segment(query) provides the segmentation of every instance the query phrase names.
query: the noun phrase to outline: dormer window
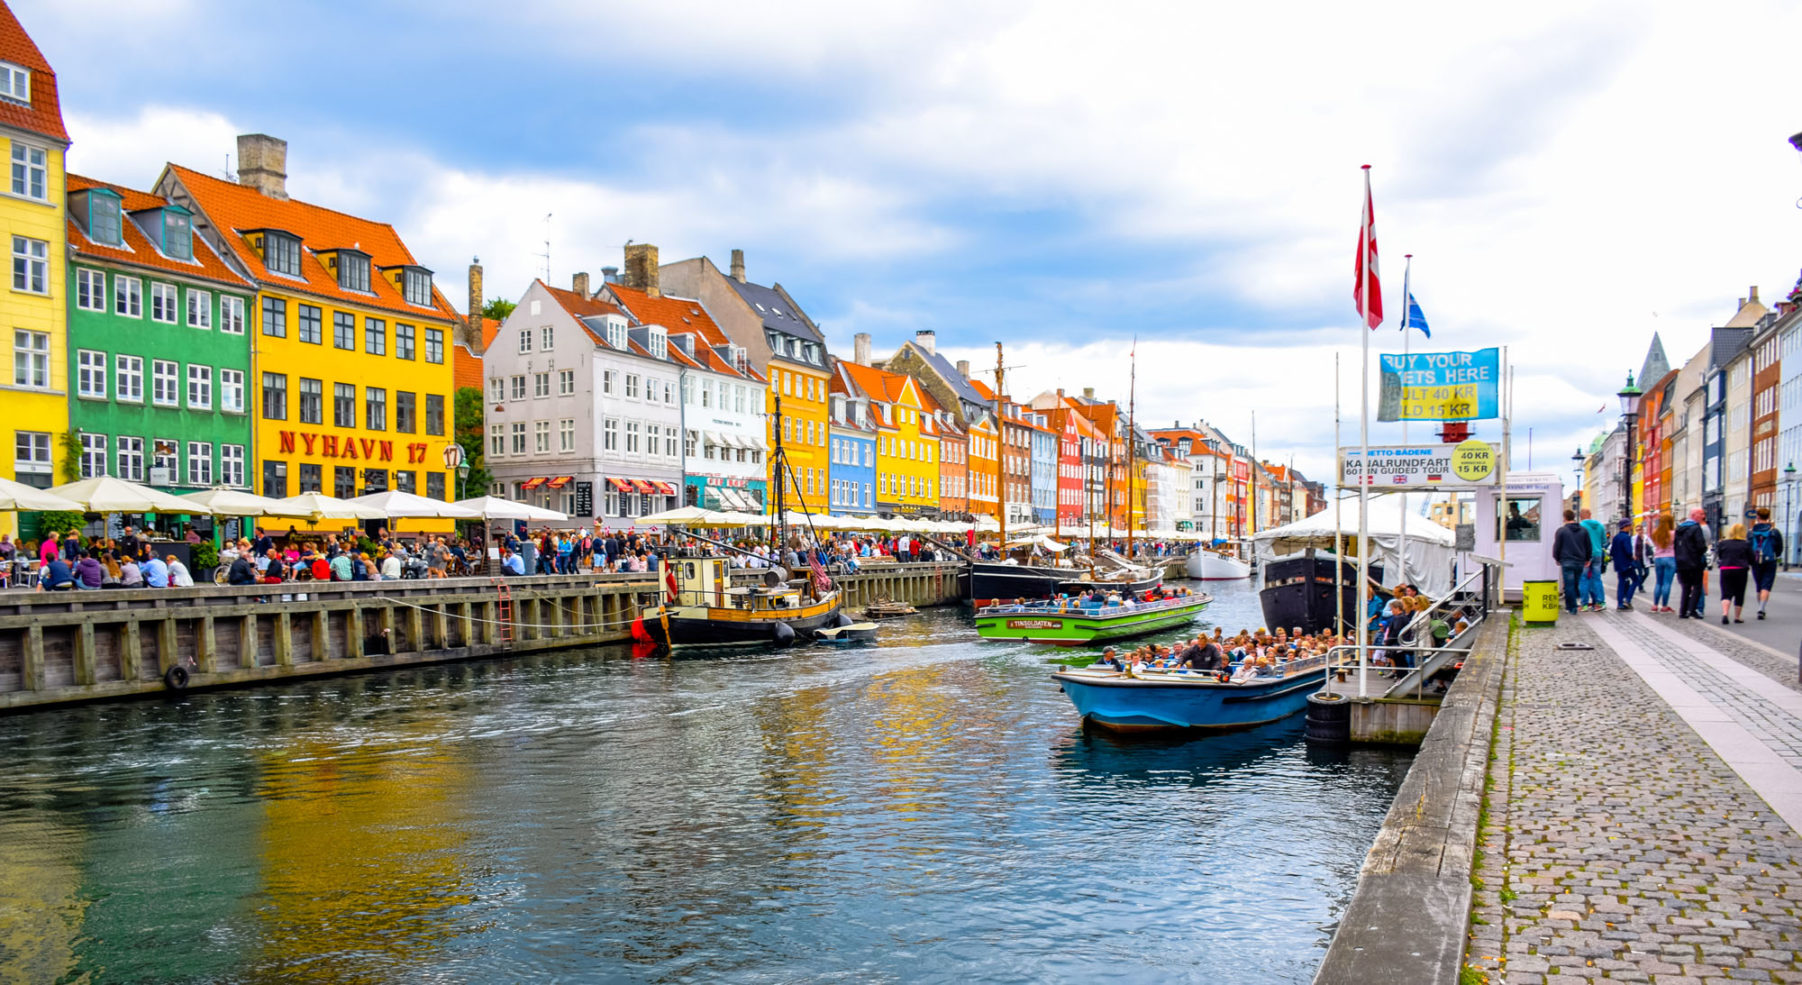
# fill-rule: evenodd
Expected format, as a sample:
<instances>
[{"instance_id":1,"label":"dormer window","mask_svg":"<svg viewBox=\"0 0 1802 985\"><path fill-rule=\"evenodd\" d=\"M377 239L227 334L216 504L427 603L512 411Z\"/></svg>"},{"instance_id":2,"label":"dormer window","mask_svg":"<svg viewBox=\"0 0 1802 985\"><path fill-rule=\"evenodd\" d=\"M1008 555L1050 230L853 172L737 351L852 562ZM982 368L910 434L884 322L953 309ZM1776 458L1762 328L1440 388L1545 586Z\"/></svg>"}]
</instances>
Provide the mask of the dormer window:
<instances>
[{"instance_id":1,"label":"dormer window","mask_svg":"<svg viewBox=\"0 0 1802 985\"><path fill-rule=\"evenodd\" d=\"M403 272L403 295L406 303L429 308L432 304L432 275L430 271L417 268L409 268Z\"/></svg>"},{"instance_id":2,"label":"dormer window","mask_svg":"<svg viewBox=\"0 0 1802 985\"><path fill-rule=\"evenodd\" d=\"M606 336L608 345L613 348L623 350L627 345L627 331L626 324L623 318L609 317L606 322Z\"/></svg>"},{"instance_id":3,"label":"dormer window","mask_svg":"<svg viewBox=\"0 0 1802 985\"><path fill-rule=\"evenodd\" d=\"M336 253L337 276L339 285L343 289L365 293L371 293L370 268L370 259L368 255L352 250L341 250Z\"/></svg>"},{"instance_id":4,"label":"dormer window","mask_svg":"<svg viewBox=\"0 0 1802 985\"><path fill-rule=\"evenodd\" d=\"M109 189L93 188L71 196L71 213L82 225L89 239L97 243L114 246L122 245L122 218L120 197Z\"/></svg>"},{"instance_id":5,"label":"dormer window","mask_svg":"<svg viewBox=\"0 0 1802 985\"><path fill-rule=\"evenodd\" d=\"M179 207L172 206L162 209L163 252L173 259L192 260L192 235L190 214Z\"/></svg>"},{"instance_id":6,"label":"dormer window","mask_svg":"<svg viewBox=\"0 0 1802 985\"><path fill-rule=\"evenodd\" d=\"M743 347L735 344L729 346L729 360L735 369L742 373L747 372L747 350Z\"/></svg>"},{"instance_id":7,"label":"dormer window","mask_svg":"<svg viewBox=\"0 0 1802 985\"><path fill-rule=\"evenodd\" d=\"M30 103L30 72L23 67L9 63L0 62L0 97L28 104Z\"/></svg>"},{"instance_id":8,"label":"dormer window","mask_svg":"<svg viewBox=\"0 0 1802 985\"><path fill-rule=\"evenodd\" d=\"M297 277L301 276L301 244L298 238L286 233L277 231L266 231L264 235L263 258L265 266L270 272Z\"/></svg>"},{"instance_id":9,"label":"dormer window","mask_svg":"<svg viewBox=\"0 0 1802 985\"><path fill-rule=\"evenodd\" d=\"M647 340L646 347L652 357L659 359L667 359L667 339L665 329L660 326L649 326L647 333Z\"/></svg>"}]
</instances>

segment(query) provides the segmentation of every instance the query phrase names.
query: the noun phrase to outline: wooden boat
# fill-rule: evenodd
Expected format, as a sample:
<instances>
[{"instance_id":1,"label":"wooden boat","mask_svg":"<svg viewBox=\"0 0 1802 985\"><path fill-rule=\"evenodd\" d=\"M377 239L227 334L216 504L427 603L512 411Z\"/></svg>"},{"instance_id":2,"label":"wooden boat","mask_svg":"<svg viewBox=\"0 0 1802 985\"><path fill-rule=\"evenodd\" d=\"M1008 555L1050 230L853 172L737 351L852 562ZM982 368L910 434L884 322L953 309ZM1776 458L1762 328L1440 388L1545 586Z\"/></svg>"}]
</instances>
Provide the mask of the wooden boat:
<instances>
[{"instance_id":1,"label":"wooden boat","mask_svg":"<svg viewBox=\"0 0 1802 985\"><path fill-rule=\"evenodd\" d=\"M871 619L885 619L917 614L918 610L907 603L891 600L884 598L871 603L862 611L865 617Z\"/></svg>"},{"instance_id":2,"label":"wooden boat","mask_svg":"<svg viewBox=\"0 0 1802 985\"><path fill-rule=\"evenodd\" d=\"M1190 554L1185 563L1185 570L1190 578L1200 580L1233 580L1249 578L1253 572L1249 564L1232 556L1201 548Z\"/></svg>"},{"instance_id":3,"label":"wooden boat","mask_svg":"<svg viewBox=\"0 0 1802 985\"><path fill-rule=\"evenodd\" d=\"M1342 566L1331 552L1310 548L1301 554L1272 559L1264 562L1259 597L1266 627L1290 629L1299 625L1304 633L1335 631L1336 612L1343 612L1348 623L1355 627L1358 607L1357 564L1348 558ZM1381 585L1383 565L1372 562L1369 571L1374 584ZM1387 594L1374 588L1372 597L1387 598ZM1334 581L1339 585L1340 601L1335 602Z\"/></svg>"},{"instance_id":4,"label":"wooden boat","mask_svg":"<svg viewBox=\"0 0 1802 985\"><path fill-rule=\"evenodd\" d=\"M672 557L666 577L669 588L660 604L643 612L641 620L644 637L663 646L713 646L769 643L781 646L814 639L816 630L850 625L853 621L842 612L841 591L812 577L791 582L784 568L742 569L736 584L729 557L723 554L698 557Z\"/></svg>"},{"instance_id":5,"label":"wooden boat","mask_svg":"<svg viewBox=\"0 0 1802 985\"><path fill-rule=\"evenodd\" d=\"M1156 601L1080 607L1069 599L993 606L978 610L975 621L979 635L985 639L1015 640L1065 646L1072 646L1144 635L1187 624L1213 600L1203 592Z\"/></svg>"},{"instance_id":6,"label":"wooden boat","mask_svg":"<svg viewBox=\"0 0 1802 985\"><path fill-rule=\"evenodd\" d=\"M1147 671L1132 673L1091 667L1061 669L1052 675L1085 722L1120 731L1182 729L1219 730L1244 728L1284 719L1305 710L1308 695L1320 689L1326 673L1325 657L1314 657L1294 664L1281 676L1222 681L1217 673L1182 671Z\"/></svg>"},{"instance_id":7,"label":"wooden boat","mask_svg":"<svg viewBox=\"0 0 1802 985\"><path fill-rule=\"evenodd\" d=\"M1105 570L1092 575L1087 568L1027 565L993 561L979 561L971 563L960 579L968 582L960 585L963 596L979 607L1021 599L1032 600L1051 599L1061 594L1078 595L1091 590L1139 593L1155 588L1163 582L1161 573L1144 569L1121 571L1117 577L1108 577Z\"/></svg>"}]
</instances>

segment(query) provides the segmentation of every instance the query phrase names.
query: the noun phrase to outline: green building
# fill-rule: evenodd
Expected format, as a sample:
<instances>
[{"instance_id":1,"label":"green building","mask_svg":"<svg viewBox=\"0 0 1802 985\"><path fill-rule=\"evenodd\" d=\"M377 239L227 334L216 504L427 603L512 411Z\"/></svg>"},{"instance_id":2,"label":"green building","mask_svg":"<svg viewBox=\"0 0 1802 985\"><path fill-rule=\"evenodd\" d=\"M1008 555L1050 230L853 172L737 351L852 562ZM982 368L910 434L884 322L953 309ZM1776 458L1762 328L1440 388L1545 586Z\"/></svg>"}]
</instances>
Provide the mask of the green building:
<instances>
[{"instance_id":1,"label":"green building","mask_svg":"<svg viewBox=\"0 0 1802 985\"><path fill-rule=\"evenodd\" d=\"M251 369L249 324L254 288L193 233L191 212L170 200L70 174L67 179L69 264L69 421L78 442L81 477L106 474L179 494L221 485L248 489L252 425L245 392Z\"/></svg>"}]
</instances>

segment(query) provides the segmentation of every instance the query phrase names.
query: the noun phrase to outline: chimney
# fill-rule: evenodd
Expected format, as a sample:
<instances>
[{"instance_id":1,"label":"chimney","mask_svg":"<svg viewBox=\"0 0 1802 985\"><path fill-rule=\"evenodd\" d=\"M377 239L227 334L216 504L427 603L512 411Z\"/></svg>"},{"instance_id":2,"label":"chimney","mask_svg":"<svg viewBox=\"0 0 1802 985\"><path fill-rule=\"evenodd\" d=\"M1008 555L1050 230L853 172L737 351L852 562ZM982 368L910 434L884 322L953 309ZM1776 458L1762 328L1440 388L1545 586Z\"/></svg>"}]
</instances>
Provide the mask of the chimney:
<instances>
[{"instance_id":1,"label":"chimney","mask_svg":"<svg viewBox=\"0 0 1802 985\"><path fill-rule=\"evenodd\" d=\"M1085 401L1093 401L1095 392L1093 387L1085 387L1083 390L1083 397Z\"/></svg>"},{"instance_id":2,"label":"chimney","mask_svg":"<svg viewBox=\"0 0 1802 985\"><path fill-rule=\"evenodd\" d=\"M971 367L969 360L959 360L956 364L956 370L960 376L966 379L970 378Z\"/></svg>"},{"instance_id":3,"label":"chimney","mask_svg":"<svg viewBox=\"0 0 1802 985\"><path fill-rule=\"evenodd\" d=\"M589 275L586 271L573 274L572 279L572 291L578 293L582 298L587 299L590 295Z\"/></svg>"},{"instance_id":4,"label":"chimney","mask_svg":"<svg viewBox=\"0 0 1802 985\"><path fill-rule=\"evenodd\" d=\"M622 282L625 286L641 290L651 297L660 297L658 251L656 246L649 244L628 243L624 249L625 272Z\"/></svg>"},{"instance_id":5,"label":"chimney","mask_svg":"<svg viewBox=\"0 0 1802 985\"><path fill-rule=\"evenodd\" d=\"M730 274L731 278L741 284L746 282L744 255L743 249L733 249L731 253Z\"/></svg>"},{"instance_id":6,"label":"chimney","mask_svg":"<svg viewBox=\"0 0 1802 985\"><path fill-rule=\"evenodd\" d=\"M1749 289L1749 299L1751 303L1759 303L1758 293L1758 289L1756 285L1752 285Z\"/></svg>"},{"instance_id":7,"label":"chimney","mask_svg":"<svg viewBox=\"0 0 1802 985\"><path fill-rule=\"evenodd\" d=\"M935 353L936 334L935 330L928 329L916 331L915 344L930 355Z\"/></svg>"},{"instance_id":8,"label":"chimney","mask_svg":"<svg viewBox=\"0 0 1802 985\"><path fill-rule=\"evenodd\" d=\"M862 365L870 365L872 336L868 333L855 333L854 338L854 353L853 362Z\"/></svg>"},{"instance_id":9,"label":"chimney","mask_svg":"<svg viewBox=\"0 0 1802 985\"><path fill-rule=\"evenodd\" d=\"M253 188L265 196L283 200L288 198L285 188L287 141L263 134L238 135L237 142L239 163L238 180L241 185Z\"/></svg>"},{"instance_id":10,"label":"chimney","mask_svg":"<svg viewBox=\"0 0 1802 985\"><path fill-rule=\"evenodd\" d=\"M478 256L472 257L472 261L468 269L468 301L467 318L472 331L474 346L479 352L482 334L480 330L483 307L483 270Z\"/></svg>"},{"instance_id":11,"label":"chimney","mask_svg":"<svg viewBox=\"0 0 1802 985\"><path fill-rule=\"evenodd\" d=\"M619 268L612 266L605 266L600 269L603 275L603 282L609 284L615 284L619 283Z\"/></svg>"}]
</instances>

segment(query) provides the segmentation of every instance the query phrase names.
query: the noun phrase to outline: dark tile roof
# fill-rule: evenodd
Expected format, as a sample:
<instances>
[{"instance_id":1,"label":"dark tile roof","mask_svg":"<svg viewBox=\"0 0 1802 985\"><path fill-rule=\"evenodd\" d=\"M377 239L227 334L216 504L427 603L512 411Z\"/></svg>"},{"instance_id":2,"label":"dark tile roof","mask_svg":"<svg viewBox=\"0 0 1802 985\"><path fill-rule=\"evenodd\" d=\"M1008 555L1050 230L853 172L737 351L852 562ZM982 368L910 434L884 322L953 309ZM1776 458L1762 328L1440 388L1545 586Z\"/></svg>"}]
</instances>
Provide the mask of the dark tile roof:
<instances>
[{"instance_id":1,"label":"dark tile roof","mask_svg":"<svg viewBox=\"0 0 1802 985\"><path fill-rule=\"evenodd\" d=\"M806 316L773 288L747 282L742 283L728 276L727 281L739 295L760 317L765 328L825 345L824 340L814 328Z\"/></svg>"},{"instance_id":2,"label":"dark tile roof","mask_svg":"<svg viewBox=\"0 0 1802 985\"><path fill-rule=\"evenodd\" d=\"M953 364L942 355L932 352L928 352L911 340L903 344L911 348L946 380L962 400L972 403L987 405L990 401L970 381L957 372Z\"/></svg>"}]
</instances>

